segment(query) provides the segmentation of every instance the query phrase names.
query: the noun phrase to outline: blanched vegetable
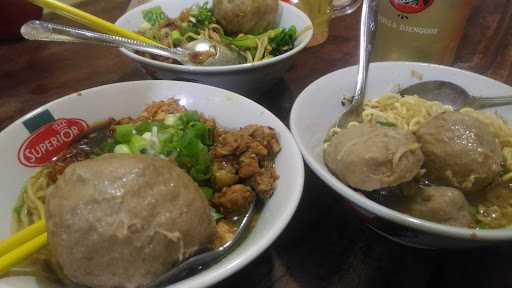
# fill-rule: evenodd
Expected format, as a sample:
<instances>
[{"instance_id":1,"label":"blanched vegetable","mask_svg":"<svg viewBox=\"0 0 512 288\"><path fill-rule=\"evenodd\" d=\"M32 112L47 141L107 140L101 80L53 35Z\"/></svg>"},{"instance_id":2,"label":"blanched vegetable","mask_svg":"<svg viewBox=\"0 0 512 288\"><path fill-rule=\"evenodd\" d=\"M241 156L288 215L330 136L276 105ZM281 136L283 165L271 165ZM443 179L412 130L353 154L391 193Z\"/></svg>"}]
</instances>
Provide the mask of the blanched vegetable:
<instances>
[{"instance_id":1,"label":"blanched vegetable","mask_svg":"<svg viewBox=\"0 0 512 288\"><path fill-rule=\"evenodd\" d=\"M258 38L268 37L269 44L272 50L271 51L272 56L277 56L286 53L294 48L294 44L297 38L297 31L295 26L291 26L289 29L279 28L274 29L260 35L242 35L235 37L223 36L222 39L225 44L229 44L234 46L240 49L256 49L258 46Z\"/></svg>"},{"instance_id":2,"label":"blanched vegetable","mask_svg":"<svg viewBox=\"0 0 512 288\"><path fill-rule=\"evenodd\" d=\"M234 35L242 33L245 34L260 34L271 29L276 27L278 8L278 0L213 0L213 14L214 16L224 29L227 34Z\"/></svg>"},{"instance_id":3,"label":"blanched vegetable","mask_svg":"<svg viewBox=\"0 0 512 288\"><path fill-rule=\"evenodd\" d=\"M167 20L167 15L165 14L160 6L156 6L142 11L143 18L146 22L152 26L154 26Z\"/></svg>"}]
</instances>

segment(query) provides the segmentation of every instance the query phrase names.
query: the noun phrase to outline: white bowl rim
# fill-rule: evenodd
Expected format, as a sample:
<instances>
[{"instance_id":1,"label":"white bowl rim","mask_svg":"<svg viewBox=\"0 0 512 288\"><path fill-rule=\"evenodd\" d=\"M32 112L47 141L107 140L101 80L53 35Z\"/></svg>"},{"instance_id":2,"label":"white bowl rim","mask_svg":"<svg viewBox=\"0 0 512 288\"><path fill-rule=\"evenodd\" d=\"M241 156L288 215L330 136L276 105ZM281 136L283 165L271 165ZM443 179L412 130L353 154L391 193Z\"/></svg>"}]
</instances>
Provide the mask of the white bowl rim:
<instances>
[{"instance_id":1,"label":"white bowl rim","mask_svg":"<svg viewBox=\"0 0 512 288\"><path fill-rule=\"evenodd\" d=\"M298 130L295 124L298 117L296 108L300 105L304 95L310 93L309 89L315 83L332 74L338 73L343 70L354 69L356 65L334 71L325 75L311 83L297 98L292 107L290 118L290 127L293 134L306 162L319 177L334 190L353 203L379 216L392 222L429 233L441 235L453 238L478 241L508 241L512 240L512 229L508 228L482 230L476 229L463 228L440 224L412 217L389 208L375 202L356 192L347 186L330 173L322 171L321 164L317 163L311 154L305 152L308 151L300 138L295 136ZM491 81L501 85L507 85L500 82L473 72L463 70L453 67L427 63L400 61L390 61L388 62L377 62L370 64L374 66L401 66L408 69L419 67L434 69L444 69L456 73L481 78L486 81Z\"/></svg>"},{"instance_id":2,"label":"white bowl rim","mask_svg":"<svg viewBox=\"0 0 512 288\"><path fill-rule=\"evenodd\" d=\"M200 273L166 287L172 288L193 287L208 287L234 274L252 261L270 247L275 240L284 230L292 218L300 202L302 196L304 184L304 164L303 159L294 137L284 123L275 115L263 106L252 100L234 92L219 88L203 84L183 81L165 80L140 80L138 81L128 81L102 85L91 88L78 91L59 98L37 108L20 117L4 129L0 131L0 137L12 130L19 129L18 126L26 119L44 110L73 98L78 94L83 93L101 93L102 89L109 88L114 88L118 86L138 85L150 85L164 82L186 86L201 86L203 89L216 90L225 94L236 97L239 101L243 101L264 110L268 112L270 117L278 124L285 135L280 135L290 140L291 146L286 149L292 149L295 156L293 160L297 174L298 180L295 188L296 193L286 193L289 197L288 205L280 209L280 213L282 221L277 223L268 232L257 244L246 249L244 253L238 258L233 260L226 268L214 274L211 270L207 269Z\"/></svg>"},{"instance_id":3,"label":"white bowl rim","mask_svg":"<svg viewBox=\"0 0 512 288\"><path fill-rule=\"evenodd\" d=\"M165 70L174 70L182 72L202 73L206 74L215 73L241 71L268 66L290 57L298 53L305 48L312 38L313 34L313 24L306 14L296 7L283 1L279 1L279 5L283 6L283 11L287 10L292 11L297 15L301 17L304 22L311 28L303 34L304 40L300 44L295 46L292 50L278 56L265 60L254 63L250 63L234 65L220 66L211 66L207 67L199 66L190 66L167 63L147 58L134 53L124 48L119 48L119 50L127 56L139 62ZM123 18L130 14L135 13L141 10L151 8L158 4L154 2L150 2L139 6L127 12L117 19L115 23L116 25Z\"/></svg>"}]
</instances>

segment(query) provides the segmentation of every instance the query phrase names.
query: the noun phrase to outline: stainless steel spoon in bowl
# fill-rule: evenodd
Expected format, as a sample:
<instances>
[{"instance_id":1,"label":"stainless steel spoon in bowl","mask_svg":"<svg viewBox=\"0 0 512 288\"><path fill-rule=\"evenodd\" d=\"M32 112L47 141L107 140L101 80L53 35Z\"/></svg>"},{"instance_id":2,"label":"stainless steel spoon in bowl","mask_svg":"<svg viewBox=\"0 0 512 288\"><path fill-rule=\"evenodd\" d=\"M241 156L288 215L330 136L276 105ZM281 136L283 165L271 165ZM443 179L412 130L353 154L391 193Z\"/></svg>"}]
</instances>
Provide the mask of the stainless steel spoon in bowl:
<instances>
[{"instance_id":1,"label":"stainless steel spoon in bowl","mask_svg":"<svg viewBox=\"0 0 512 288\"><path fill-rule=\"evenodd\" d=\"M402 95L416 95L424 99L431 101L437 101L443 104L452 106L455 111L457 111L465 107L476 109L480 109L508 105L512 104L512 96L494 97L476 97L469 94L465 89L458 85L447 81L426 81L424 82L420 82L403 89L399 93Z\"/></svg>"},{"instance_id":2,"label":"stainless steel spoon in bowl","mask_svg":"<svg viewBox=\"0 0 512 288\"><path fill-rule=\"evenodd\" d=\"M360 29L361 29L359 53L359 63L357 81L355 93L351 105L340 117L336 124L336 128L345 128L350 122L357 121L361 121L361 115L365 97L366 83L369 65L369 62L373 45L376 28L377 0L365 0L363 4Z\"/></svg>"},{"instance_id":3,"label":"stainless steel spoon in bowl","mask_svg":"<svg viewBox=\"0 0 512 288\"><path fill-rule=\"evenodd\" d=\"M168 284L174 283L196 274L206 269L232 251L240 242L244 237L249 227L254 215L255 207L257 200L253 200L242 220L238 230L234 238L218 249L200 254L190 258L172 269L148 285L146 287L157 287Z\"/></svg>"},{"instance_id":4,"label":"stainless steel spoon in bowl","mask_svg":"<svg viewBox=\"0 0 512 288\"><path fill-rule=\"evenodd\" d=\"M235 50L229 47L203 39L190 42L183 48L167 48L136 41L122 37L109 35L57 24L34 20L28 22L23 25L20 31L24 38L32 40L91 43L119 47L174 59L185 65L198 66L222 66L242 64L245 63L245 57Z\"/></svg>"}]
</instances>

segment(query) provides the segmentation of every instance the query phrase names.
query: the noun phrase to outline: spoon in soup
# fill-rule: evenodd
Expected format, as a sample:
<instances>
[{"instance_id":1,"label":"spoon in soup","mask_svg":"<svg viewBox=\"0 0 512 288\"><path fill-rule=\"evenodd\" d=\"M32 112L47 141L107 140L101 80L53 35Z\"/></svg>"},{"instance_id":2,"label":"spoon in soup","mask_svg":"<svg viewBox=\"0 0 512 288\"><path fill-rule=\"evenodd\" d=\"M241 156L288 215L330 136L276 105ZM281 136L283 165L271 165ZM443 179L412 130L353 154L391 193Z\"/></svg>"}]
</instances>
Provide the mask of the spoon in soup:
<instances>
[{"instance_id":1,"label":"spoon in soup","mask_svg":"<svg viewBox=\"0 0 512 288\"><path fill-rule=\"evenodd\" d=\"M398 94L405 95L416 95L424 99L431 101L437 101L443 104L452 106L455 111L457 111L465 107L469 108L478 109L508 105L512 104L512 96L494 97L476 97L469 94L465 89L458 85L451 82L443 81L426 81L414 84L401 90Z\"/></svg>"},{"instance_id":2,"label":"spoon in soup","mask_svg":"<svg viewBox=\"0 0 512 288\"><path fill-rule=\"evenodd\" d=\"M365 0L363 4L360 29L361 31L360 40L358 73L355 93L350 107L341 115L336 124L336 128L344 128L348 126L348 124L355 121L360 122L365 95L367 75L368 74L369 62L372 50L376 28L377 0Z\"/></svg>"},{"instance_id":3,"label":"spoon in soup","mask_svg":"<svg viewBox=\"0 0 512 288\"><path fill-rule=\"evenodd\" d=\"M224 244L223 246L217 249L200 254L190 258L164 274L154 281L150 283L147 287L158 287L166 284L171 284L192 276L206 269L230 253L240 242L244 238L252 220L256 209L255 207L257 200L253 200L250 206L243 217L237 232L233 239Z\"/></svg>"},{"instance_id":4,"label":"spoon in soup","mask_svg":"<svg viewBox=\"0 0 512 288\"><path fill-rule=\"evenodd\" d=\"M24 24L21 29L21 33L25 39L33 40L67 42L75 42L99 44L122 48L170 58L174 59L185 65L198 66L222 66L242 64L246 62L245 57L236 50L218 43L213 43L205 39L201 39L190 42L183 48L172 48L162 47L133 40L118 36L114 36L57 24L33 20Z\"/></svg>"}]
</instances>

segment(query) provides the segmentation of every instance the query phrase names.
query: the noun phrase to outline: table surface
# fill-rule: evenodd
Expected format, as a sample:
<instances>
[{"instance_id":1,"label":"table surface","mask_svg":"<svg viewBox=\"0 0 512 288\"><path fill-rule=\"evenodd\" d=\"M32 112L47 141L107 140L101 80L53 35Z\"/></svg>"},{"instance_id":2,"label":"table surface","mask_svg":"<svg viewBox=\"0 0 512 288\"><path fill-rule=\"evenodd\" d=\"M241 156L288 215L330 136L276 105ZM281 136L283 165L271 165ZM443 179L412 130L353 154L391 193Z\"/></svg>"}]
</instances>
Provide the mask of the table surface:
<instances>
[{"instance_id":1,"label":"table surface","mask_svg":"<svg viewBox=\"0 0 512 288\"><path fill-rule=\"evenodd\" d=\"M506 246L457 251L423 250L407 247L384 238L361 224L345 205L343 200L307 168L303 197L293 219L275 243L253 262L231 277L219 283L216 287L432 287L448 286L512 287L512 247ZM136 66L114 49L93 46L22 41L0 42L0 130L24 114L46 103L73 92L101 85L125 81L148 79ZM334 70L356 64L360 10L352 14L337 18L332 22L330 38L323 44L306 50L299 55L293 68L275 85L261 97L256 100L273 112L287 124L291 107L298 94L314 80ZM489 1L478 1L469 19L454 65L486 75L512 85L512 0L493 0L491 6ZM128 5L129 0L86 0L77 5L82 9L107 19L113 20L120 16ZM43 17L48 21L71 24L57 15L47 14Z\"/></svg>"}]
</instances>

